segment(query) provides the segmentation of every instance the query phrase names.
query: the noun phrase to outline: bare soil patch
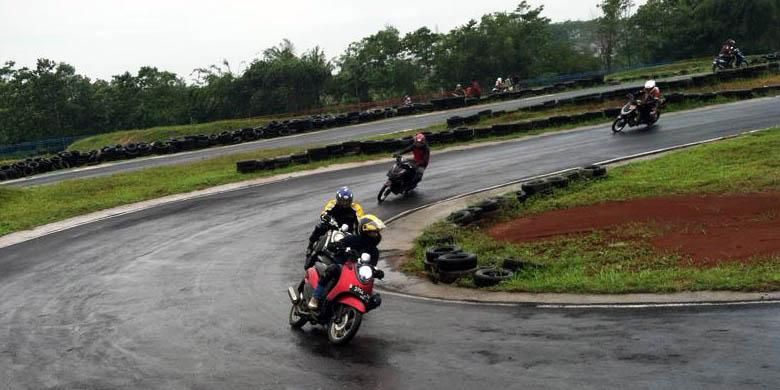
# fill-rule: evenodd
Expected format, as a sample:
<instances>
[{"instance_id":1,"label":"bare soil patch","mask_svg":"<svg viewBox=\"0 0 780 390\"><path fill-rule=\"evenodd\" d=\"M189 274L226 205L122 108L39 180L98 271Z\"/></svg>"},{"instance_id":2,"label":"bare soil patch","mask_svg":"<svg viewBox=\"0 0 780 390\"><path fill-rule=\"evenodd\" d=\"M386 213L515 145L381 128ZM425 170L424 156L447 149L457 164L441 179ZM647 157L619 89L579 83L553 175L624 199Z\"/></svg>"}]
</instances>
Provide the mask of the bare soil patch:
<instances>
[{"instance_id":1,"label":"bare soil patch","mask_svg":"<svg viewBox=\"0 0 780 390\"><path fill-rule=\"evenodd\" d=\"M625 230L637 231L636 225L645 226L654 234L631 238L646 241L661 251L678 253L693 260L694 264L704 266L726 261L734 261L748 263L757 259L780 255L780 192L746 194L678 196L619 201L569 209L552 211L522 218L497 225L489 229L489 234L496 239L517 243L551 239L565 235L578 235L604 230L621 237L621 228L629 224L635 228Z\"/></svg>"}]
</instances>

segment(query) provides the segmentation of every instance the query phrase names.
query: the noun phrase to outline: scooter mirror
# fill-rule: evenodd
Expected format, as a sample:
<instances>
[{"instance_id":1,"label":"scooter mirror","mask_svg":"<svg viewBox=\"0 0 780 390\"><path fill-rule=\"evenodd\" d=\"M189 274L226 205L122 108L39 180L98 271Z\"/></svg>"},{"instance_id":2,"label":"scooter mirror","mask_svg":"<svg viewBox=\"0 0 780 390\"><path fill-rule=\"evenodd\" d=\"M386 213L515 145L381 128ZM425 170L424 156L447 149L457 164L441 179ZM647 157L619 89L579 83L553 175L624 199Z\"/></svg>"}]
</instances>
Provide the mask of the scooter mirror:
<instances>
[{"instance_id":1,"label":"scooter mirror","mask_svg":"<svg viewBox=\"0 0 780 390\"><path fill-rule=\"evenodd\" d=\"M343 232L347 232L349 230L349 226L347 224L343 224L340 229Z\"/></svg>"},{"instance_id":2,"label":"scooter mirror","mask_svg":"<svg viewBox=\"0 0 780 390\"><path fill-rule=\"evenodd\" d=\"M370 262L371 258L370 254L366 253L362 253L360 260L361 263L366 264Z\"/></svg>"}]
</instances>

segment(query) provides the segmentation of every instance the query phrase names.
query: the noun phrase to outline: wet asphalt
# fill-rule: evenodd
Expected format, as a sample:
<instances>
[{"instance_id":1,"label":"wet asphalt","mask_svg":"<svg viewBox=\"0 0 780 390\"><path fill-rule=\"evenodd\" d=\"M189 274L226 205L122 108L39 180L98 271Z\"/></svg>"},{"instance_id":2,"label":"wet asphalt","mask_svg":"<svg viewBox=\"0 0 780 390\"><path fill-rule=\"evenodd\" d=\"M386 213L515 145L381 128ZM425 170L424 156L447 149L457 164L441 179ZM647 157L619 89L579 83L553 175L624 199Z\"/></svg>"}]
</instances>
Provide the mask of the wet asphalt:
<instances>
[{"instance_id":1,"label":"wet asphalt","mask_svg":"<svg viewBox=\"0 0 780 390\"><path fill-rule=\"evenodd\" d=\"M374 199L389 166L382 164L320 174L162 206L70 229L0 250L0 389L151 389L321 389L626 388L710 389L775 388L780 381L780 307L770 304L717 307L575 310L541 309L528 306L486 306L428 301L385 294L383 306L368 315L350 346L331 347L320 329L291 330L287 325L289 302L284 289L301 278L303 247L322 204L342 185L351 185L367 210L386 218L413 207L507 181L678 144L780 125L779 98L772 97L664 116L655 128L615 135L605 126L435 155L418 192L407 198L393 197L379 208Z\"/></svg>"}]
</instances>

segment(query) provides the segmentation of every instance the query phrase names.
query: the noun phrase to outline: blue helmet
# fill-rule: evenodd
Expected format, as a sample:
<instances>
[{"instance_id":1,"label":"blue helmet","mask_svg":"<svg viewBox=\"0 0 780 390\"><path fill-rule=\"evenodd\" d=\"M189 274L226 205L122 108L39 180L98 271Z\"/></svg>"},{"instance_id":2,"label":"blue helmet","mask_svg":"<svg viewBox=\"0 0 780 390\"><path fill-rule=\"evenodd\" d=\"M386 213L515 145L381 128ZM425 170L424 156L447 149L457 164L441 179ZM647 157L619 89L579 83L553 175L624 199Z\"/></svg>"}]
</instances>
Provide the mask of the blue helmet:
<instances>
[{"instance_id":1,"label":"blue helmet","mask_svg":"<svg viewBox=\"0 0 780 390\"><path fill-rule=\"evenodd\" d=\"M336 204L341 207L351 207L354 196L352 191L347 187L343 187L337 191L336 198Z\"/></svg>"}]
</instances>

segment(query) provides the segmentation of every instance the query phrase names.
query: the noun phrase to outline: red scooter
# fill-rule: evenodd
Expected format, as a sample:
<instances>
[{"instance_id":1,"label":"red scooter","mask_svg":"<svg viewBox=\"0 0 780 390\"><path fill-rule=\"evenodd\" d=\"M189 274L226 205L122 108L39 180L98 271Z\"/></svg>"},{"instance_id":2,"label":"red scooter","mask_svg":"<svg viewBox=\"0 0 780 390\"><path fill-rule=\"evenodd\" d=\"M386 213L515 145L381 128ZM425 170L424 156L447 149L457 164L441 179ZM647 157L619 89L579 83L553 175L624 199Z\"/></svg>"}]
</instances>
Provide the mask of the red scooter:
<instances>
[{"instance_id":1,"label":"red scooter","mask_svg":"<svg viewBox=\"0 0 780 390\"><path fill-rule=\"evenodd\" d=\"M381 305L381 296L373 293L373 286L374 278L382 279L383 271L377 269L370 264L370 256L364 253L360 256L346 249L350 255L348 260L343 264L340 276L335 284L329 291L324 302L321 302L319 311L313 312L308 309L307 304L325 271L332 262L331 258L324 254L319 254L318 259L313 266L306 270L306 275L297 288L289 287L288 294L292 304L289 316L289 322L292 328L301 328L308 322L322 325L326 327L329 341L334 344L344 344L350 341L356 334L361 324L363 315Z\"/></svg>"}]
</instances>

